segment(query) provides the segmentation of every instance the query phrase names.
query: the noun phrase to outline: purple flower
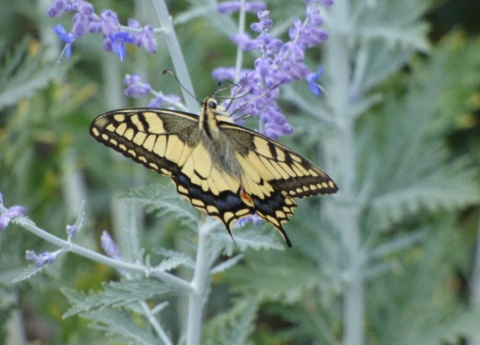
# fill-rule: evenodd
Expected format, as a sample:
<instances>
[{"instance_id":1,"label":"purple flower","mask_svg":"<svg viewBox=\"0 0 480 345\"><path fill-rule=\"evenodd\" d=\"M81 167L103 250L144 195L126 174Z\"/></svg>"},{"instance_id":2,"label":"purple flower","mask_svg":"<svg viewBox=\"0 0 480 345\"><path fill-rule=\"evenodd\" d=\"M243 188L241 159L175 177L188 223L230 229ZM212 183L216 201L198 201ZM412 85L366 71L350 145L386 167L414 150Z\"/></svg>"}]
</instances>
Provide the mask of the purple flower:
<instances>
[{"instance_id":1,"label":"purple flower","mask_svg":"<svg viewBox=\"0 0 480 345\"><path fill-rule=\"evenodd\" d=\"M56 16L60 16L66 12L76 11L85 15L89 15L93 13L93 6L89 2L82 0L56 0L54 4L47 9L47 15L51 17Z\"/></svg>"},{"instance_id":2,"label":"purple flower","mask_svg":"<svg viewBox=\"0 0 480 345\"><path fill-rule=\"evenodd\" d=\"M134 39L126 32L118 32L118 33L111 35L110 34L106 40L105 38L104 44L104 48L108 47L115 53L119 56L121 61L123 61L123 60L126 55L126 51L125 44L130 44L134 43Z\"/></svg>"},{"instance_id":3,"label":"purple flower","mask_svg":"<svg viewBox=\"0 0 480 345\"><path fill-rule=\"evenodd\" d=\"M89 15L93 14L93 5L86 1L82 0L77 0L76 3L77 4L76 9L78 12L85 15Z\"/></svg>"},{"instance_id":4,"label":"purple flower","mask_svg":"<svg viewBox=\"0 0 480 345\"><path fill-rule=\"evenodd\" d=\"M10 218L4 214L0 215L0 231L4 231L9 224L10 222Z\"/></svg>"},{"instance_id":5,"label":"purple flower","mask_svg":"<svg viewBox=\"0 0 480 345\"><path fill-rule=\"evenodd\" d=\"M154 98L150 100L150 101L147 105L147 107L152 108L162 108L163 106L164 101L164 97L163 95L159 95Z\"/></svg>"},{"instance_id":6,"label":"purple flower","mask_svg":"<svg viewBox=\"0 0 480 345\"><path fill-rule=\"evenodd\" d=\"M112 238L108 233L107 231L103 231L101 237L101 245L104 250L108 256L114 259L121 259L121 257L120 252L118 247L115 243Z\"/></svg>"},{"instance_id":7,"label":"purple flower","mask_svg":"<svg viewBox=\"0 0 480 345\"><path fill-rule=\"evenodd\" d=\"M245 9L247 12L256 13L263 11L266 9L266 5L265 2L261 1L247 1L245 5Z\"/></svg>"},{"instance_id":8,"label":"purple flower","mask_svg":"<svg viewBox=\"0 0 480 345\"><path fill-rule=\"evenodd\" d=\"M240 1L226 1L217 5L217 11L222 14L231 14L240 10L241 6L241 5Z\"/></svg>"},{"instance_id":9,"label":"purple flower","mask_svg":"<svg viewBox=\"0 0 480 345\"><path fill-rule=\"evenodd\" d=\"M100 15L100 20L101 32L106 36L115 34L118 32L120 23L119 22L118 17L116 13L110 10L103 10Z\"/></svg>"},{"instance_id":10,"label":"purple flower","mask_svg":"<svg viewBox=\"0 0 480 345\"><path fill-rule=\"evenodd\" d=\"M6 210L3 214L0 215L0 231L3 231L9 224L11 220L17 217L22 216L26 214L27 210L25 207L18 205L14 205ZM3 200L1 200L1 204L3 204Z\"/></svg>"},{"instance_id":11,"label":"purple flower","mask_svg":"<svg viewBox=\"0 0 480 345\"><path fill-rule=\"evenodd\" d=\"M151 93L152 89L150 85L141 81L141 76L137 73L131 75L127 74L122 82L128 87L123 91L126 96L135 98Z\"/></svg>"},{"instance_id":12,"label":"purple flower","mask_svg":"<svg viewBox=\"0 0 480 345\"><path fill-rule=\"evenodd\" d=\"M71 34L75 40L79 38L83 35L89 32L90 20L89 16L85 15L81 13L78 13L73 16L73 25L71 33Z\"/></svg>"},{"instance_id":13,"label":"purple flower","mask_svg":"<svg viewBox=\"0 0 480 345\"><path fill-rule=\"evenodd\" d=\"M82 36L87 33L96 33L101 34L104 40L103 45L103 49L108 52L113 51L123 60L126 54L125 43L131 44L135 43L138 47L142 47L150 54L155 54L158 48L156 40L154 36L154 28L148 24L142 28L138 22L134 19L128 20L128 28L122 27L116 13L111 10L103 10L98 16L94 11L93 5L84 0L56 0L54 4L47 11L48 16L59 16L65 13L74 12L72 29L69 34L61 25L57 25L54 30L57 34L66 44L64 51L68 59L71 55L72 43Z\"/></svg>"},{"instance_id":14,"label":"purple flower","mask_svg":"<svg viewBox=\"0 0 480 345\"><path fill-rule=\"evenodd\" d=\"M254 214L254 215L239 219L237 222L237 224L242 225L246 223L250 222L257 226L261 224L263 220L256 214Z\"/></svg>"},{"instance_id":15,"label":"purple flower","mask_svg":"<svg viewBox=\"0 0 480 345\"><path fill-rule=\"evenodd\" d=\"M141 29L141 25L140 24L137 20L133 18L129 18L128 21L128 27L137 29Z\"/></svg>"},{"instance_id":16,"label":"purple flower","mask_svg":"<svg viewBox=\"0 0 480 345\"><path fill-rule=\"evenodd\" d=\"M67 225L66 227L66 231L69 239L73 239L75 236L78 230L76 225Z\"/></svg>"},{"instance_id":17,"label":"purple flower","mask_svg":"<svg viewBox=\"0 0 480 345\"><path fill-rule=\"evenodd\" d=\"M156 40L153 35L153 27L149 25L145 26L142 33L137 36L137 46L139 47L143 47L148 53L152 55L156 53L158 49L157 41Z\"/></svg>"},{"instance_id":18,"label":"purple flower","mask_svg":"<svg viewBox=\"0 0 480 345\"><path fill-rule=\"evenodd\" d=\"M153 99L150 101L148 105L149 107L162 108L164 103L170 104L174 104L178 103L182 100L181 99L178 95L174 94L171 94L167 95L158 95ZM173 108L171 105L169 108Z\"/></svg>"},{"instance_id":19,"label":"purple flower","mask_svg":"<svg viewBox=\"0 0 480 345\"><path fill-rule=\"evenodd\" d=\"M290 42L283 42L269 33L273 23L267 10L263 9L257 13L259 21L250 26L253 31L258 33L257 38L252 38L247 34L232 37L233 42L246 51L257 52L257 57L255 61L253 70L242 70L240 77L242 78L238 86L242 88L241 93L241 102L251 105L238 105L239 101L234 101L229 110L232 113L238 112L255 116L261 115L260 120L260 131L267 136L275 139L282 135L291 133L294 129L288 123L277 105L277 100L279 93L278 88L283 84L289 83L294 80L306 79L313 92L318 92L319 87L316 83L319 73L313 74L304 62L306 49L317 45L325 40L328 35L318 27L323 23L318 6L326 0L307 0L306 18L303 22L299 19L295 19L289 31ZM235 70L231 67L222 67L216 69L212 74L216 80L236 79ZM227 7L233 10L235 2L229 2ZM232 88L232 94L238 93L237 88Z\"/></svg>"},{"instance_id":20,"label":"purple flower","mask_svg":"<svg viewBox=\"0 0 480 345\"><path fill-rule=\"evenodd\" d=\"M47 9L47 15L50 17L59 16L63 14L67 7L67 0L56 0L54 4L55 5L53 5Z\"/></svg>"},{"instance_id":21,"label":"purple flower","mask_svg":"<svg viewBox=\"0 0 480 345\"><path fill-rule=\"evenodd\" d=\"M231 14L237 12L241 9L241 1L225 1L217 5L217 12L224 14ZM265 10L266 6L263 1L247 1L245 5L245 11L247 12L256 13Z\"/></svg>"},{"instance_id":22,"label":"purple flower","mask_svg":"<svg viewBox=\"0 0 480 345\"><path fill-rule=\"evenodd\" d=\"M66 43L66 45L64 49L65 54L67 59L70 59L72 48L72 44L74 41L70 34L68 34L61 24L57 24L53 29L54 32L58 35L60 39Z\"/></svg>"},{"instance_id":23,"label":"purple flower","mask_svg":"<svg viewBox=\"0 0 480 345\"><path fill-rule=\"evenodd\" d=\"M56 258L56 254L55 253L47 252L42 253L37 255L34 251L28 250L26 252L25 258L28 260L32 260L35 264L36 267L41 267L45 265L45 264L52 263L54 262Z\"/></svg>"},{"instance_id":24,"label":"purple flower","mask_svg":"<svg viewBox=\"0 0 480 345\"><path fill-rule=\"evenodd\" d=\"M6 213L8 214L10 218L14 218L20 216L22 216L26 214L27 210L24 206L17 205L13 205L15 206L10 207Z\"/></svg>"},{"instance_id":25,"label":"purple flower","mask_svg":"<svg viewBox=\"0 0 480 345\"><path fill-rule=\"evenodd\" d=\"M221 67L214 69L212 72L212 77L217 80L221 81L222 80L234 80L235 74L235 68L233 67ZM246 71L243 72L246 73Z\"/></svg>"},{"instance_id":26,"label":"purple flower","mask_svg":"<svg viewBox=\"0 0 480 345\"><path fill-rule=\"evenodd\" d=\"M269 122L265 125L264 129L264 133L266 136L271 138L275 140L279 137L285 135L291 134L293 132L293 128L290 124L286 123L282 125L279 125Z\"/></svg>"},{"instance_id":27,"label":"purple flower","mask_svg":"<svg viewBox=\"0 0 480 345\"><path fill-rule=\"evenodd\" d=\"M323 66L319 65L317 73L311 73L307 76L308 86L311 91L317 96L319 96L322 91L323 93L323 90L321 86L317 83L318 78L323 74Z\"/></svg>"},{"instance_id":28,"label":"purple flower","mask_svg":"<svg viewBox=\"0 0 480 345\"><path fill-rule=\"evenodd\" d=\"M270 12L265 10L258 13L258 17L260 21L256 23L252 23L250 27L253 31L258 32L268 31L272 26L273 25L273 21L268 18L269 13Z\"/></svg>"},{"instance_id":29,"label":"purple flower","mask_svg":"<svg viewBox=\"0 0 480 345\"><path fill-rule=\"evenodd\" d=\"M155 54L158 48L156 40L153 35L154 28L150 25L146 25L143 29L141 27L140 23L136 20L131 17L128 21L128 25L130 28L139 29L143 30L139 33L133 33L131 37L134 37L135 43L137 47L141 47L145 49L149 54Z\"/></svg>"}]
</instances>

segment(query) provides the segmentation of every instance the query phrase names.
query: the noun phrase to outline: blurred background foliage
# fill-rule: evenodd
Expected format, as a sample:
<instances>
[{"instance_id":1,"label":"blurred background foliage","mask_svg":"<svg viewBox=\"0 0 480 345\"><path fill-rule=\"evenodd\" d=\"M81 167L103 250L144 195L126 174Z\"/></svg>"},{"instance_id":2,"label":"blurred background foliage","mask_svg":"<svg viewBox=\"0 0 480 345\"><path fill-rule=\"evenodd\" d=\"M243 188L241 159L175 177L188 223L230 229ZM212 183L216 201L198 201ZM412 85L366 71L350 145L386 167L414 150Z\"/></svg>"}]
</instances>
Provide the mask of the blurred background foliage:
<instances>
[{"instance_id":1,"label":"blurred background foliage","mask_svg":"<svg viewBox=\"0 0 480 345\"><path fill-rule=\"evenodd\" d=\"M374 177L378 184L358 187L382 190L400 174L405 181L425 171L429 174L419 185L442 184L458 186L457 193L428 197L417 204L407 197L401 207L384 199L362 217L363 226L377 229L374 238L366 238L377 245L369 254L372 262L367 273L365 327L368 344L479 344L480 308L476 305L480 294L478 265L478 172L480 165L480 39L480 2L473 0L451 0L436 3L423 18L430 26L431 54L418 54L406 65L374 88L385 98L357 123L359 134L358 180L367 183ZM168 180L114 155L90 138L88 127L93 117L105 111L129 105L145 105L142 101L123 98L121 80L124 74L136 71L150 76L154 86L166 93L179 91L176 82L160 73L164 69L172 67L159 39L159 52L153 57L132 49L127 52L135 57L120 63L114 54L104 54L98 37L87 37L74 44L72 60L55 63L62 45L50 29L60 20L45 17L44 11L51 1L0 1L0 164L0 188L6 205L20 204L28 207L28 216L43 228L63 238L66 223L73 223L82 200L86 200L88 225L76 241L89 248L97 248L100 231L111 228L112 196L149 183ZM317 201L302 202L292 222L290 234L295 247L288 251L248 251L243 262L229 271L214 276L206 317L211 320L205 330L205 339L224 338L226 344L247 342L247 335L256 344L340 344L342 332L342 296L343 282L341 264L330 260L341 255L339 234L326 227L319 241L318 220L311 216ZM101 282L118 278L114 271L70 254L40 275L19 284L12 284L12 278L27 265L24 257L26 249L53 250L48 244L12 225L0 237L0 343L6 343L13 332L18 332L25 341L34 344L108 344L103 333L88 328L86 321L78 317L61 319L69 305L59 289L67 287L85 291L101 289ZM170 1L170 10L178 24L176 28L198 98L209 95L217 86L209 74L214 67L232 65L236 50L222 32L212 30L204 16L191 21L185 14L190 6L189 1ZM173 221L146 215L144 239L146 250L151 251L159 243L166 247L186 248L185 233L179 233ZM315 130L309 129L312 119L300 114L290 121L296 125L297 132L308 136L285 139L294 147L315 161ZM275 0L268 2L272 16L278 23L293 12L302 15L303 7ZM96 9L113 7L125 23L134 10L134 1L92 1ZM171 319L165 320L173 333L181 333L182 303L172 299ZM418 119L416 110L434 101L440 111ZM402 165L401 158L406 153L422 157L423 164ZM413 143L397 133L417 131L426 138ZM461 179L473 179L477 180L476 190L464 190ZM449 163L448 173L436 176L430 168ZM400 234L409 234L404 243L390 240ZM60 22L68 23L71 18L61 18ZM222 20L211 13L211 20ZM423 208L437 212L422 213Z\"/></svg>"}]
</instances>

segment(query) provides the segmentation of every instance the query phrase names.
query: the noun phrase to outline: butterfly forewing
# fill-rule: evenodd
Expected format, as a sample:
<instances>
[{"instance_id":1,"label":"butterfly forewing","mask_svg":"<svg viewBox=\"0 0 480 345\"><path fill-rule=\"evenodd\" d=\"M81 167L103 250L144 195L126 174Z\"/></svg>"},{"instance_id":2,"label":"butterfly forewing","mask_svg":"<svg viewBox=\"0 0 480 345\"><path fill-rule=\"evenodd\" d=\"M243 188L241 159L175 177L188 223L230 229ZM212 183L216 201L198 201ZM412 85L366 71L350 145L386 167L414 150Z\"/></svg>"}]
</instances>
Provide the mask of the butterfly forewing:
<instances>
[{"instance_id":1,"label":"butterfly forewing","mask_svg":"<svg viewBox=\"0 0 480 345\"><path fill-rule=\"evenodd\" d=\"M183 162L190 156L191 152L198 142L200 137L197 129L195 116L179 112L161 111L157 109L139 109L125 109L108 112L97 117L90 126L90 132L95 139L151 169L168 176L178 171Z\"/></svg>"}]
</instances>

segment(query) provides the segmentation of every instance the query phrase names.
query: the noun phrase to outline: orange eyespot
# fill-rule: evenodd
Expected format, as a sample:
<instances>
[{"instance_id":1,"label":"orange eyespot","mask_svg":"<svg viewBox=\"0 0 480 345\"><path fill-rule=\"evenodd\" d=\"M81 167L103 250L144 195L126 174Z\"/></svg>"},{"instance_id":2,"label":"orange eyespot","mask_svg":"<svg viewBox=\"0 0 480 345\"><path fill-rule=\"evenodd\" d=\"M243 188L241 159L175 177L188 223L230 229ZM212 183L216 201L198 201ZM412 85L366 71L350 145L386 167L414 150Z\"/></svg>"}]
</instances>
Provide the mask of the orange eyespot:
<instances>
[{"instance_id":1,"label":"orange eyespot","mask_svg":"<svg viewBox=\"0 0 480 345\"><path fill-rule=\"evenodd\" d=\"M242 188L240 191L240 197L245 204L251 207L255 206L254 205L252 197Z\"/></svg>"}]
</instances>

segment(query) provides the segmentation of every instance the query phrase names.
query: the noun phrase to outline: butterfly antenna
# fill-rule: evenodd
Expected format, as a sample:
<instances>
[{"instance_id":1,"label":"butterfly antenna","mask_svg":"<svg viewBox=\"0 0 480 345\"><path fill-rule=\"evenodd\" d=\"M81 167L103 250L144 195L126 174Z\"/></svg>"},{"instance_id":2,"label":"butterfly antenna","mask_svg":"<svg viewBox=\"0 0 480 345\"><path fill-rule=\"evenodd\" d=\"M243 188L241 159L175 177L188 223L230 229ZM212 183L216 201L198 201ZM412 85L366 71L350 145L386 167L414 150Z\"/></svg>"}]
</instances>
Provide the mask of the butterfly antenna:
<instances>
[{"instance_id":1,"label":"butterfly antenna","mask_svg":"<svg viewBox=\"0 0 480 345\"><path fill-rule=\"evenodd\" d=\"M239 112L250 103L258 99L263 97L273 90L277 88L281 85L283 84L283 82L279 82L279 83L270 88L263 93L254 97L250 99L244 103L234 111L235 112L230 115L234 115L234 114ZM233 101L240 90L240 88L234 93L233 97L228 106L230 106ZM251 117L251 114L247 114L237 119L239 120L244 119Z\"/></svg>"},{"instance_id":2,"label":"butterfly antenna","mask_svg":"<svg viewBox=\"0 0 480 345\"><path fill-rule=\"evenodd\" d=\"M229 99L229 101L226 107L225 108L226 112L229 109L232 104L234 100L242 96L237 97L245 82L246 78L244 77L238 84L231 81L228 81L231 85L222 89L216 90L216 92L224 90L230 87L238 86L238 87L232 95L225 99Z\"/></svg>"},{"instance_id":3,"label":"butterfly antenna","mask_svg":"<svg viewBox=\"0 0 480 345\"><path fill-rule=\"evenodd\" d=\"M178 83L183 90L189 94L189 95L200 103L202 102L194 96L189 90L185 88L178 78L174 72L168 69L166 69L161 73L164 74L169 74L173 76L174 78Z\"/></svg>"}]
</instances>

